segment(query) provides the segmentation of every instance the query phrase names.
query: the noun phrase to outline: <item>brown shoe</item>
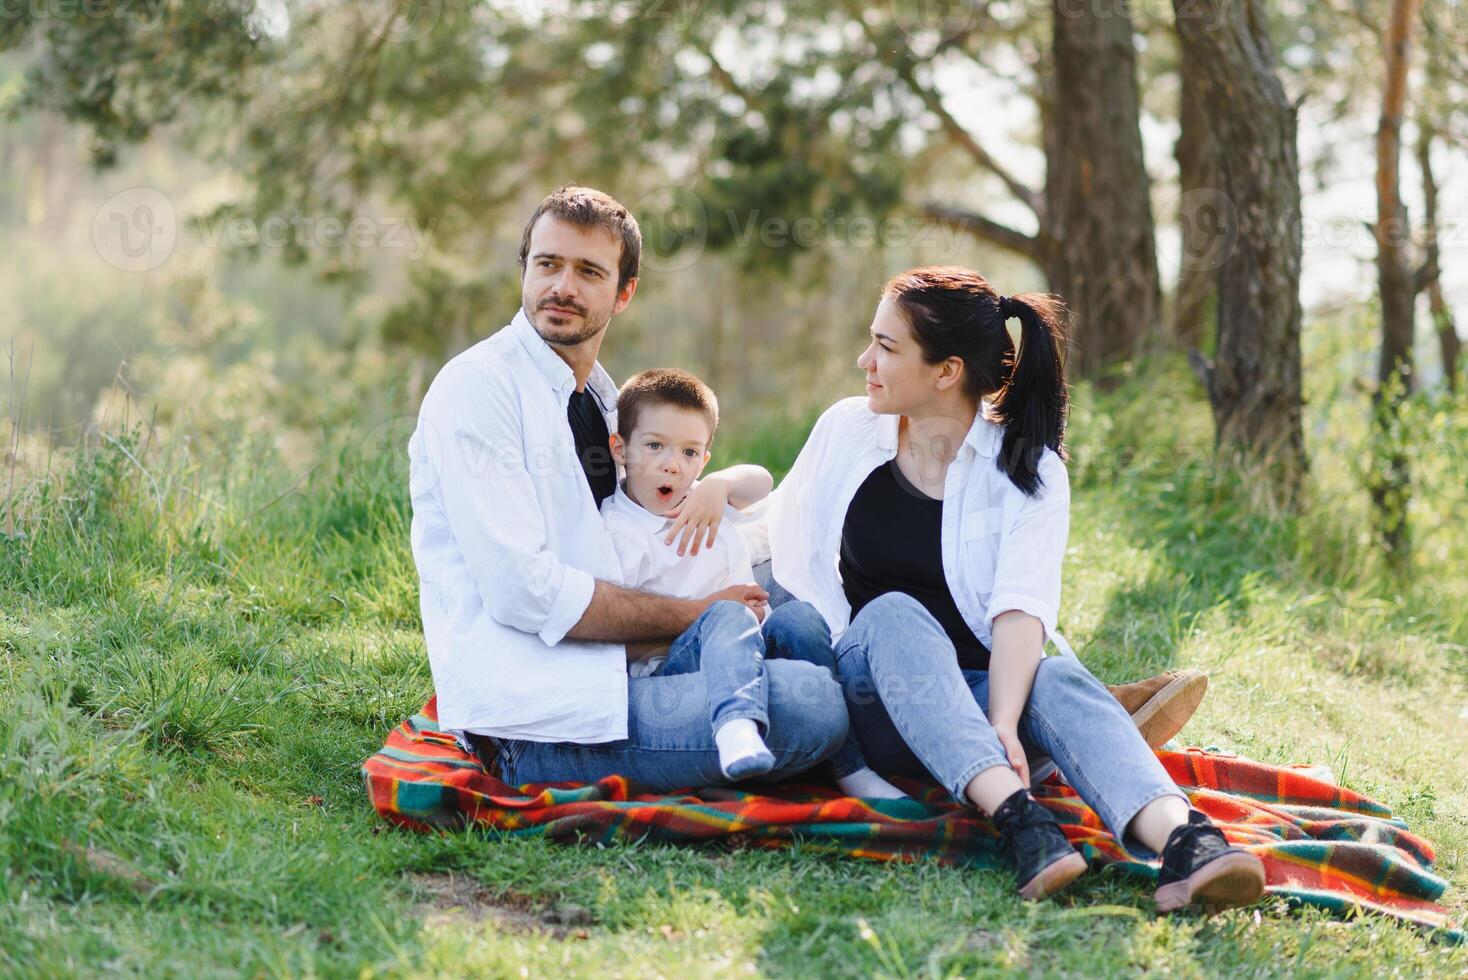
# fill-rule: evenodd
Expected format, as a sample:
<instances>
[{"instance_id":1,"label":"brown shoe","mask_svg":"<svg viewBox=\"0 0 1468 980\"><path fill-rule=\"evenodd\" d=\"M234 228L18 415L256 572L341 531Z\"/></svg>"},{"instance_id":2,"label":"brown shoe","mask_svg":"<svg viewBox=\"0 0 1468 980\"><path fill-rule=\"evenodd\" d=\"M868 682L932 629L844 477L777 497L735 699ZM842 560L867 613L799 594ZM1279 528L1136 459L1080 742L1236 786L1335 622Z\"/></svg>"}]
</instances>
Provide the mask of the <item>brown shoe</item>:
<instances>
[{"instance_id":1,"label":"brown shoe","mask_svg":"<svg viewBox=\"0 0 1468 980\"><path fill-rule=\"evenodd\" d=\"M1174 737L1194 714L1206 692L1208 681L1206 673L1193 669L1169 671L1134 683L1108 687L1109 691L1128 712L1149 746L1155 750Z\"/></svg>"}]
</instances>

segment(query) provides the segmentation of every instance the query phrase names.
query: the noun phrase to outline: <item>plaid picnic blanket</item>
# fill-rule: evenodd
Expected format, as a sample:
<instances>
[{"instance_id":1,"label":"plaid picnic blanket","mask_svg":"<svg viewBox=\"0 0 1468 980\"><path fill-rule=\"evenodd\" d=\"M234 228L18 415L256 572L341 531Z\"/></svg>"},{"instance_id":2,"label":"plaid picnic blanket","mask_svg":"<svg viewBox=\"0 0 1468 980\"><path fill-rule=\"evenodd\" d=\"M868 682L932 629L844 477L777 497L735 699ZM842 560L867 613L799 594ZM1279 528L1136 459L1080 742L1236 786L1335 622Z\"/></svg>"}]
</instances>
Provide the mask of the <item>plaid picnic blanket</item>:
<instances>
[{"instance_id":1,"label":"plaid picnic blanket","mask_svg":"<svg viewBox=\"0 0 1468 980\"><path fill-rule=\"evenodd\" d=\"M786 783L757 785L756 789L704 788L669 794L638 794L623 777L609 777L592 784L533 784L515 788L500 781L437 726L434 699L399 727L363 766L370 801L382 817L402 827L421 831L475 824L514 836L542 835L554 840L602 842L650 839L671 842L723 841L776 849L798 840L803 848L874 860L937 859L940 863L983 867L1002 864L992 823L971 808L958 806L941 787L899 780L915 799L871 801L839 796L834 788ZM1375 911L1434 931L1438 937L1460 943L1464 937L1437 902L1448 883L1430 870L1435 856L1431 843L1414 834L1384 806L1357 793L1290 768L1267 765L1227 754L1190 749L1158 752L1162 762L1196 807L1220 825L1230 841L1258 855L1265 863L1268 892L1293 904L1320 907L1336 912ZM1155 880L1157 865L1132 858L1072 789L1053 776L1034 792L1089 861Z\"/></svg>"}]
</instances>

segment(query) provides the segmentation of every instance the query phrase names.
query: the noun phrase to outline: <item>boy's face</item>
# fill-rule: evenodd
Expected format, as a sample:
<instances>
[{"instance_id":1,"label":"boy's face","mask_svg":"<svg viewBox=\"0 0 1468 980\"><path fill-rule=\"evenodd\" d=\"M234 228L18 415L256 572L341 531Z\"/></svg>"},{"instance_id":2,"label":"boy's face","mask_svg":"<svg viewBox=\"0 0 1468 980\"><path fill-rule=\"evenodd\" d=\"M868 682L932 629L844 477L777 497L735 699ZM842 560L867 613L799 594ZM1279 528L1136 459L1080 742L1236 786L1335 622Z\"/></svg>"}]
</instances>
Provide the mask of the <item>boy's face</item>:
<instances>
[{"instance_id":1,"label":"boy's face","mask_svg":"<svg viewBox=\"0 0 1468 980\"><path fill-rule=\"evenodd\" d=\"M708 448L711 437L708 421L702 412L665 404L654 404L641 408L636 428L625 443L618 434L611 434L612 456L626 469L626 490L633 500L652 513L661 514L682 501L710 458Z\"/></svg>"}]
</instances>

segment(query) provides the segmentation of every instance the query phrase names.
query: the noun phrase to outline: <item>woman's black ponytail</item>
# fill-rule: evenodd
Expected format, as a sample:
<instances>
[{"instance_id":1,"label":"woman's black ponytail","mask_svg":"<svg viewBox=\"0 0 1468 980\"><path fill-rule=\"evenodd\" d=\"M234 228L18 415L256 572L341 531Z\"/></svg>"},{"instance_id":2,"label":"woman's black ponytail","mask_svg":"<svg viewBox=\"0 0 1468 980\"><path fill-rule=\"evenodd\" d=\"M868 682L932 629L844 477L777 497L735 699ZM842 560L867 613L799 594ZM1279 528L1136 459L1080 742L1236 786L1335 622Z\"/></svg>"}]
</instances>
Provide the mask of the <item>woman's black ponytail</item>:
<instances>
[{"instance_id":1,"label":"woman's black ponytail","mask_svg":"<svg viewBox=\"0 0 1468 980\"><path fill-rule=\"evenodd\" d=\"M1005 429L998 464L1019 489L1033 497L1042 487L1038 464L1047 448L1065 458L1063 439L1069 399L1064 376L1065 307L1057 297L1036 292L1014 297L1000 296L979 273L959 267L930 267L911 270L893 277L882 291L901 308L927 361L935 364L954 356L964 361L964 391L975 400L992 397L992 412ZM1017 351L1005 325L1009 318L1019 318L1021 329Z\"/></svg>"},{"instance_id":2,"label":"woman's black ponytail","mask_svg":"<svg viewBox=\"0 0 1468 980\"><path fill-rule=\"evenodd\" d=\"M1043 294L1027 294L1017 297L998 297L997 307L1001 320L1017 317L1021 326L1019 350L1012 358L1012 374L995 399L992 410L1004 427L1000 466L1020 490L1032 496L1042 487L1037 467L1046 447L1066 458L1063 442L1069 397L1064 376L1064 308L1056 298Z\"/></svg>"}]
</instances>

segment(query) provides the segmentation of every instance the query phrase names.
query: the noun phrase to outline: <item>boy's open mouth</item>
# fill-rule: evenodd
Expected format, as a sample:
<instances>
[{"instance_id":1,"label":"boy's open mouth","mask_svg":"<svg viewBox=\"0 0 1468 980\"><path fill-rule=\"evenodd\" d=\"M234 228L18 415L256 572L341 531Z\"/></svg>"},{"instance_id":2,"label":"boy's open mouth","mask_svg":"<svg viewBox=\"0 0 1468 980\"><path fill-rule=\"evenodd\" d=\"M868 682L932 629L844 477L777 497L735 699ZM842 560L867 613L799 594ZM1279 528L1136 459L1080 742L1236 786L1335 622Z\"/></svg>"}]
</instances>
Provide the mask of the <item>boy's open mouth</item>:
<instances>
[{"instance_id":1,"label":"boy's open mouth","mask_svg":"<svg viewBox=\"0 0 1468 980\"><path fill-rule=\"evenodd\" d=\"M672 486L668 484L664 484L657 487L656 491L660 501L670 501L674 491Z\"/></svg>"}]
</instances>

